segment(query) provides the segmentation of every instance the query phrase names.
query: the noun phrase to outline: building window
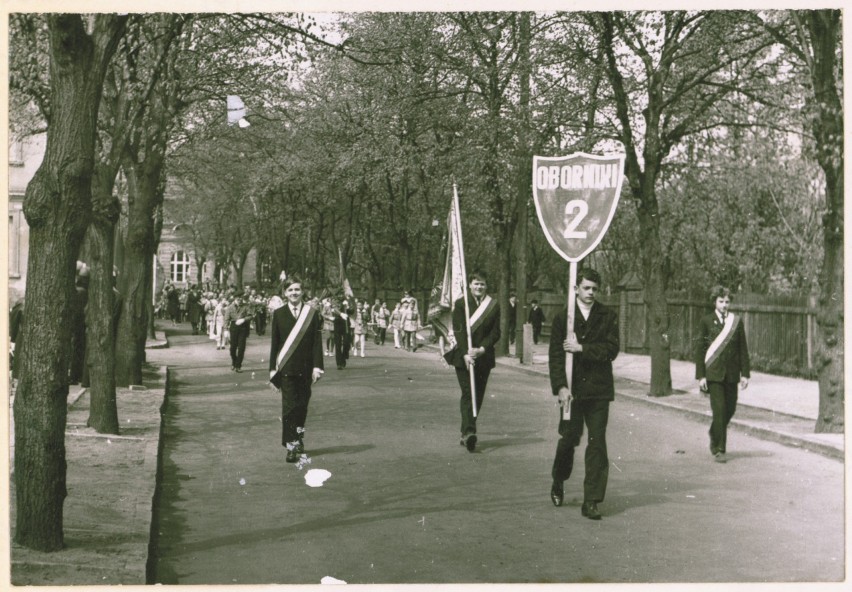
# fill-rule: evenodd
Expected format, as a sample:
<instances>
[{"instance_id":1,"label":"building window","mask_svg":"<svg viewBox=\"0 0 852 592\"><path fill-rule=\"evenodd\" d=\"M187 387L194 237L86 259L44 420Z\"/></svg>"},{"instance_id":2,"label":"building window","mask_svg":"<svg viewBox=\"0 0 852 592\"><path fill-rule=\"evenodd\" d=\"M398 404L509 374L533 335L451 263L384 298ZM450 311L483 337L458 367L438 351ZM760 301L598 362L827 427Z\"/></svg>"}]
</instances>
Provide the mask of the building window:
<instances>
[{"instance_id":1,"label":"building window","mask_svg":"<svg viewBox=\"0 0 852 592\"><path fill-rule=\"evenodd\" d=\"M170 263L171 279L173 283L182 283L186 282L189 271L189 267L190 261L187 255L184 251L178 251L172 254Z\"/></svg>"},{"instance_id":2,"label":"building window","mask_svg":"<svg viewBox=\"0 0 852 592\"><path fill-rule=\"evenodd\" d=\"M23 142L19 139L13 139L9 146L9 162L10 166L24 166L23 149Z\"/></svg>"},{"instance_id":3,"label":"building window","mask_svg":"<svg viewBox=\"0 0 852 592\"><path fill-rule=\"evenodd\" d=\"M20 241L19 222L20 212L14 212L9 214L9 277L20 278Z\"/></svg>"}]
</instances>

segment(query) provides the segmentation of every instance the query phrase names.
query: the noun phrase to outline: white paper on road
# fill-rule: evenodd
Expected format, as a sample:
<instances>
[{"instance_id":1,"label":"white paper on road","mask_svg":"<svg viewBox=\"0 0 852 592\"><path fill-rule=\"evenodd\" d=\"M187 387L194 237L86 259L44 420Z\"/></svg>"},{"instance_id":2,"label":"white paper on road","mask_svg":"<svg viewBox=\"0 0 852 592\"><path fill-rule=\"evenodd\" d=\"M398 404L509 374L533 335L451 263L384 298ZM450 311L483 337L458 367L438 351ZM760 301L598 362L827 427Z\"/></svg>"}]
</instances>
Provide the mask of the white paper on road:
<instances>
[{"instance_id":1,"label":"white paper on road","mask_svg":"<svg viewBox=\"0 0 852 592\"><path fill-rule=\"evenodd\" d=\"M329 471L322 469L310 469L305 475L306 484L311 487L321 487L325 481L331 477L331 473Z\"/></svg>"},{"instance_id":2,"label":"white paper on road","mask_svg":"<svg viewBox=\"0 0 852 592\"><path fill-rule=\"evenodd\" d=\"M321 584L335 585L340 584L347 584L347 582L335 578L330 576L326 576L321 579Z\"/></svg>"}]
</instances>

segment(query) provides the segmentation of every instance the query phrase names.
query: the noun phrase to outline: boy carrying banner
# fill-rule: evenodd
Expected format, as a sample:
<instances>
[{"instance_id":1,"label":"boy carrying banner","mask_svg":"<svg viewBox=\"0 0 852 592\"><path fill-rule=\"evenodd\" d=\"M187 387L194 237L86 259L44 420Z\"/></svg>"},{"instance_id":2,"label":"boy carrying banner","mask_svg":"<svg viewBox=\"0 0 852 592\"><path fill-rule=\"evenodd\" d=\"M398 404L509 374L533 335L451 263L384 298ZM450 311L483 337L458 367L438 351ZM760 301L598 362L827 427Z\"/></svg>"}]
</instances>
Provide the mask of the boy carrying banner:
<instances>
[{"instance_id":1,"label":"boy carrying banner","mask_svg":"<svg viewBox=\"0 0 852 592\"><path fill-rule=\"evenodd\" d=\"M446 362L455 367L461 391L460 407L461 413L461 444L465 446L469 452L474 452L477 440L476 431L476 418L473 411L470 374L469 369L472 365L475 385L476 409L481 411L487 382L491 371L495 366L495 346L501 335L499 324L500 316L500 308L496 301L486 294L487 284L485 274L475 271L468 276L469 288L467 305L470 312L470 325L471 345L468 349L468 330L465 317L465 305L463 297L455 301L452 317L453 330L456 343L455 347L444 355Z\"/></svg>"},{"instance_id":2,"label":"boy carrying banner","mask_svg":"<svg viewBox=\"0 0 852 592\"><path fill-rule=\"evenodd\" d=\"M311 391L311 385L320 379L324 371L322 327L323 323L321 314L309 305L302 302L302 284L298 278L292 276L284 280L282 286L287 303L276 310L272 320L270 364L270 382L274 390L280 390L282 401L282 445L287 448L286 463L296 463L304 450L303 436Z\"/></svg>"},{"instance_id":3,"label":"boy carrying banner","mask_svg":"<svg viewBox=\"0 0 852 592\"><path fill-rule=\"evenodd\" d=\"M710 291L715 307L714 312L704 317L700 321L695 351L696 374L701 391L709 393L712 413L712 423L709 431L710 439L710 450L716 462L726 463L726 441L727 427L736 410L738 395L738 384L744 391L747 387L750 375L750 362L743 323L738 315L728 312L731 298L730 290L722 286L716 286Z\"/></svg>"}]
</instances>

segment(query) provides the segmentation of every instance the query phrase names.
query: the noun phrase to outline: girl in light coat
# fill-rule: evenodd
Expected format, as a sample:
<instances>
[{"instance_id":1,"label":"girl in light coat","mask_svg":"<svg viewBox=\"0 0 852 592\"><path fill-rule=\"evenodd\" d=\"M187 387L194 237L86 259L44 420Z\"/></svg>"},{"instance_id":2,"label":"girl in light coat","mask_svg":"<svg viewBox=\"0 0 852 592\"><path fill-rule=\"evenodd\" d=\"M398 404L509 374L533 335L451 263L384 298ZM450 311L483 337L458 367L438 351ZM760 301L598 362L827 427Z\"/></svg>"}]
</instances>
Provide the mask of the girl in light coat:
<instances>
[{"instance_id":1,"label":"girl in light coat","mask_svg":"<svg viewBox=\"0 0 852 592\"><path fill-rule=\"evenodd\" d=\"M400 349L401 312L401 307L400 303L397 303L390 316L390 325L393 332L395 348Z\"/></svg>"}]
</instances>

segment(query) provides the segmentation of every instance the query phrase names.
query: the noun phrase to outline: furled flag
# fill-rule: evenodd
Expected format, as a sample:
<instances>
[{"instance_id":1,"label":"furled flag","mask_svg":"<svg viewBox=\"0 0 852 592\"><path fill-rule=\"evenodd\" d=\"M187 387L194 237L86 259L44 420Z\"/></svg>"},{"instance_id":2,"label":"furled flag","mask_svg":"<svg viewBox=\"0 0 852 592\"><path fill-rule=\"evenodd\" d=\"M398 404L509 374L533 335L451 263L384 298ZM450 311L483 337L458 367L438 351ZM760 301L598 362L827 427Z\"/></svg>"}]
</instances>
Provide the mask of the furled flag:
<instances>
[{"instance_id":1,"label":"furled flag","mask_svg":"<svg viewBox=\"0 0 852 592\"><path fill-rule=\"evenodd\" d=\"M464 291L463 256L460 246L460 220L453 201L451 205L447 223L447 233L442 248L442 253L445 257L445 263L442 277L436 281L430 296L430 304L427 317L438 335L442 335L449 341L450 349L456 344L452 331L452 309L455 301L463 297Z\"/></svg>"},{"instance_id":2,"label":"furled flag","mask_svg":"<svg viewBox=\"0 0 852 592\"><path fill-rule=\"evenodd\" d=\"M239 96L235 95L227 95L227 110L228 124L232 126L235 122L242 128L248 127L250 124L245 118L247 111L245 104Z\"/></svg>"},{"instance_id":3,"label":"furled flag","mask_svg":"<svg viewBox=\"0 0 852 592\"><path fill-rule=\"evenodd\" d=\"M343 256L342 249L338 247L339 262L340 268L340 279L343 291L344 297L348 299L354 298L354 293L348 280L345 273L343 261Z\"/></svg>"}]
</instances>

